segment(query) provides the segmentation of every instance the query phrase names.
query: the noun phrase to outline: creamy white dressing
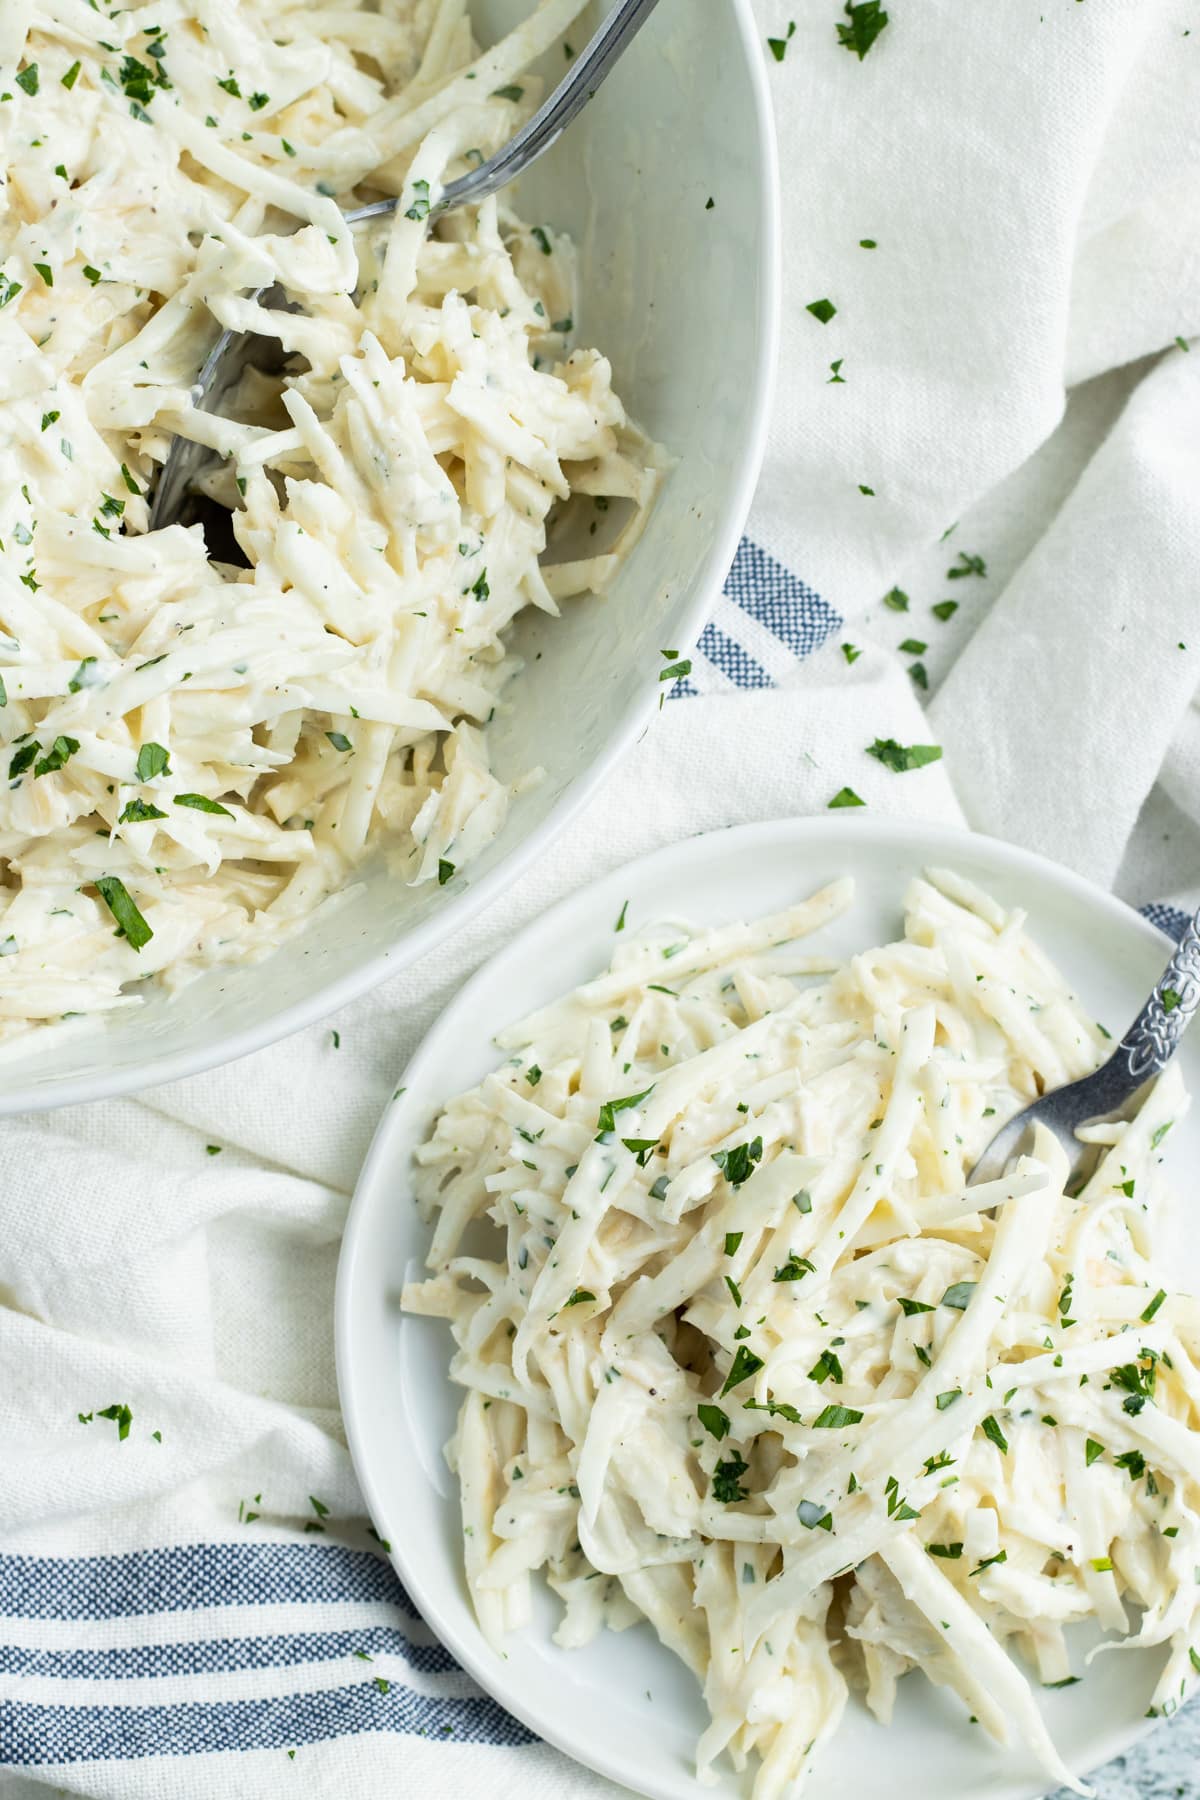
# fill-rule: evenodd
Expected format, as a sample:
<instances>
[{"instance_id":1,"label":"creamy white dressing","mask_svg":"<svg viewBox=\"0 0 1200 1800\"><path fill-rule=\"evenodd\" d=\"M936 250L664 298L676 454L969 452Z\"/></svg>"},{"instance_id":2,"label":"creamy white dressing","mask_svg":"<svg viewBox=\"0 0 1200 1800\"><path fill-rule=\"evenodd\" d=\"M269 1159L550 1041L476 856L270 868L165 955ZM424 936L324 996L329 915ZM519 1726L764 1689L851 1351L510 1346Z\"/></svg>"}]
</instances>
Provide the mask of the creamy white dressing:
<instances>
[{"instance_id":1,"label":"creamy white dressing","mask_svg":"<svg viewBox=\"0 0 1200 1800\"><path fill-rule=\"evenodd\" d=\"M0 23L4 193L0 239L0 1039L61 1015L139 1004L126 986L151 975L175 985L206 965L258 956L278 945L379 846L405 882L450 882L501 826L511 790L490 771L486 727L514 666L507 635L518 612L603 588L636 537L658 482L661 459L626 417L599 352L574 347L574 250L551 226L527 226L499 199L428 224L439 187L496 150L539 101L539 83L522 72L580 13L584 0L543 0L521 27L483 55L472 41L466 0L385 0L379 9L241 0L175 0L122 7L71 0L12 0ZM206 486L231 507L248 570L212 562L199 527L148 531L147 495L177 431L226 458ZM249 375L223 417L193 411L189 392L215 324L262 329L311 365L280 383ZM402 196L396 218L373 230L347 228L341 213L384 193ZM581 515L552 566L541 566L551 512L570 500ZM250 300L249 291L277 280L302 312Z\"/></svg>"},{"instance_id":2,"label":"creamy white dressing","mask_svg":"<svg viewBox=\"0 0 1200 1800\"><path fill-rule=\"evenodd\" d=\"M1066 1157L1044 1132L1005 1178L971 1190L965 1178L997 1128L1043 1089L1092 1071L1107 1053L1102 1034L1012 913L948 871L931 871L907 892L905 939L840 961L812 955L808 937L853 904L852 884L841 881L780 916L708 931L675 926L620 940L610 969L501 1036L510 1061L443 1109L416 1160L417 1197L434 1230L427 1280L407 1284L405 1307L449 1319L457 1346L450 1373L467 1391L450 1457L460 1476L468 1576L480 1624L495 1644L530 1620L531 1574L540 1569L565 1606L557 1641L570 1647L643 1616L698 1675L712 1717L697 1754L702 1779L720 1754L758 1758L755 1800L796 1794L855 1687L882 1720L891 1717L898 1677L918 1665L1002 1741L1015 1728L1053 1779L1080 1788L1050 1742L1033 1691L1088 1675L1063 1627L1093 1618L1128 1642L1169 1647L1154 1706L1171 1713L1195 1681L1200 1533L1200 1307L1175 1291L1154 1253L1165 1139L1188 1104L1177 1069L1160 1078L1135 1121L1093 1131L1101 1160L1080 1194L1065 1193Z\"/></svg>"}]
</instances>

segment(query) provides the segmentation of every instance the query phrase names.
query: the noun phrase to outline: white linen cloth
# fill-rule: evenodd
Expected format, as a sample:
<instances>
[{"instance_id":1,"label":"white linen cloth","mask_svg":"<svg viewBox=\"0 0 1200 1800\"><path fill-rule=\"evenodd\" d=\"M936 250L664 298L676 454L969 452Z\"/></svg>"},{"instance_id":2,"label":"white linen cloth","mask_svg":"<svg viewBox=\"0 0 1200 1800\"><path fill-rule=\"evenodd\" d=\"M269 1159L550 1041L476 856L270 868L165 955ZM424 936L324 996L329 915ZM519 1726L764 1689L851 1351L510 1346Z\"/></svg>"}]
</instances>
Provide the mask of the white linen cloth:
<instances>
[{"instance_id":1,"label":"white linen cloth","mask_svg":"<svg viewBox=\"0 0 1200 1800\"><path fill-rule=\"evenodd\" d=\"M785 313L775 424L749 532L804 606L849 623L800 664L745 624L740 660L721 649L738 627L735 588L694 658L693 697L671 701L598 799L521 883L449 945L340 1016L237 1065L117 1103L6 1123L0 1144L0 1794L16 1800L53 1790L115 1799L368 1793L580 1800L617 1791L507 1724L407 1612L366 1528L337 1413L331 1306L339 1234L360 1160L405 1059L448 995L489 951L563 892L652 846L730 823L822 809L845 783L876 809L968 822L1054 854L1140 902L1184 897L1200 879L1200 582L1200 356L1172 345L1200 328L1200 29L1182 0L1018 0L968 9L956 0L892 0L890 22L862 63L837 44L835 0L755 0L760 38L794 32L781 63L768 55L784 172ZM875 736L946 745L945 761L898 777L863 754ZM757 646L780 685L742 692ZM906 669L915 657L931 678L928 716ZM987 571L946 579L962 553ZM826 325L805 309L823 297L838 307ZM98 1412L128 1406L128 1437ZM904 613L879 603L896 586L909 598ZM839 645L866 646L851 666Z\"/></svg>"}]
</instances>

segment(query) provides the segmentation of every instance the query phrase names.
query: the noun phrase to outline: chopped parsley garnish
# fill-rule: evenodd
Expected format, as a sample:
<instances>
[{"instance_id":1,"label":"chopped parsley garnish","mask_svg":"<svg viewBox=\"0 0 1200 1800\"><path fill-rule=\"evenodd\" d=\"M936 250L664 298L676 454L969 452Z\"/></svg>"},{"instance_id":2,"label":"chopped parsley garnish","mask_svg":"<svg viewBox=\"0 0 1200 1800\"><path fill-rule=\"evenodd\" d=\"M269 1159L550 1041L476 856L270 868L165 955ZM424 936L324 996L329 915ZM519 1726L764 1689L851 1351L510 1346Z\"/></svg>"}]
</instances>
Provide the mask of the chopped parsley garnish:
<instances>
[{"instance_id":1,"label":"chopped parsley garnish","mask_svg":"<svg viewBox=\"0 0 1200 1800\"><path fill-rule=\"evenodd\" d=\"M22 284L1 273L0 274L0 309L9 304L22 290Z\"/></svg>"},{"instance_id":2,"label":"chopped parsley garnish","mask_svg":"<svg viewBox=\"0 0 1200 1800\"><path fill-rule=\"evenodd\" d=\"M795 1252L791 1252L784 1264L776 1268L772 1280L777 1283L802 1279L805 1275L814 1271L814 1264L806 1258L799 1257Z\"/></svg>"},{"instance_id":3,"label":"chopped parsley garnish","mask_svg":"<svg viewBox=\"0 0 1200 1800\"><path fill-rule=\"evenodd\" d=\"M906 1297L897 1297L897 1304L905 1316L913 1316L918 1314L931 1312L935 1310L932 1304L920 1302Z\"/></svg>"},{"instance_id":4,"label":"chopped parsley garnish","mask_svg":"<svg viewBox=\"0 0 1200 1800\"><path fill-rule=\"evenodd\" d=\"M734 1388L763 1368L763 1359L747 1348L745 1344L740 1344L735 1354L727 1377L718 1397L723 1397Z\"/></svg>"},{"instance_id":5,"label":"chopped parsley garnish","mask_svg":"<svg viewBox=\"0 0 1200 1800\"><path fill-rule=\"evenodd\" d=\"M745 1233L740 1232L726 1232L724 1239L724 1255L729 1256L735 1255Z\"/></svg>"},{"instance_id":6,"label":"chopped parsley garnish","mask_svg":"<svg viewBox=\"0 0 1200 1800\"><path fill-rule=\"evenodd\" d=\"M946 1410L960 1398L962 1393L961 1387L937 1394L936 1401L937 1410L941 1411Z\"/></svg>"},{"instance_id":7,"label":"chopped parsley garnish","mask_svg":"<svg viewBox=\"0 0 1200 1800\"><path fill-rule=\"evenodd\" d=\"M1152 1300L1143 1311L1140 1316L1142 1322L1151 1322L1167 1297L1165 1290L1160 1288Z\"/></svg>"},{"instance_id":8,"label":"chopped parsley garnish","mask_svg":"<svg viewBox=\"0 0 1200 1800\"><path fill-rule=\"evenodd\" d=\"M16 74L15 79L18 86L30 97L37 96L39 89L39 65L35 62L28 65Z\"/></svg>"},{"instance_id":9,"label":"chopped parsley garnish","mask_svg":"<svg viewBox=\"0 0 1200 1800\"><path fill-rule=\"evenodd\" d=\"M981 577L987 576L986 563L982 557L959 551L958 559L955 565L946 571L947 579L957 579L973 575Z\"/></svg>"},{"instance_id":10,"label":"chopped parsley garnish","mask_svg":"<svg viewBox=\"0 0 1200 1800\"><path fill-rule=\"evenodd\" d=\"M485 568L468 590L478 602L486 602L490 596L490 588Z\"/></svg>"},{"instance_id":11,"label":"chopped parsley garnish","mask_svg":"<svg viewBox=\"0 0 1200 1800\"><path fill-rule=\"evenodd\" d=\"M1147 1401L1153 1397L1156 1371L1153 1360L1145 1370L1139 1363L1128 1363L1110 1371L1110 1380L1114 1386L1128 1390L1122 1403L1124 1411L1131 1416L1137 1416L1144 1408Z\"/></svg>"},{"instance_id":12,"label":"chopped parsley garnish","mask_svg":"<svg viewBox=\"0 0 1200 1800\"><path fill-rule=\"evenodd\" d=\"M807 1376L819 1385L829 1379L840 1384L844 1379L842 1367L834 1350L826 1348L821 1354Z\"/></svg>"},{"instance_id":13,"label":"chopped parsley garnish","mask_svg":"<svg viewBox=\"0 0 1200 1800\"><path fill-rule=\"evenodd\" d=\"M344 753L352 751L353 746L350 739L343 733L339 731L327 731L324 735L335 750Z\"/></svg>"},{"instance_id":14,"label":"chopped parsley garnish","mask_svg":"<svg viewBox=\"0 0 1200 1800\"><path fill-rule=\"evenodd\" d=\"M595 1294L587 1289L576 1288L564 1303L564 1307L569 1307L588 1302L594 1302L596 1298Z\"/></svg>"},{"instance_id":15,"label":"chopped parsley garnish","mask_svg":"<svg viewBox=\"0 0 1200 1800\"><path fill-rule=\"evenodd\" d=\"M971 1297L977 1285L975 1281L961 1281L948 1287L942 1297L940 1304L956 1310L965 1311L970 1302Z\"/></svg>"},{"instance_id":16,"label":"chopped parsley garnish","mask_svg":"<svg viewBox=\"0 0 1200 1800\"><path fill-rule=\"evenodd\" d=\"M826 324L837 314L837 307L827 298L822 298L806 304L806 310L821 323Z\"/></svg>"},{"instance_id":17,"label":"chopped parsley garnish","mask_svg":"<svg viewBox=\"0 0 1200 1800\"><path fill-rule=\"evenodd\" d=\"M767 44L776 62L782 62L785 57L788 44L795 32L796 27L794 21L789 21L786 35L781 38L768 37Z\"/></svg>"},{"instance_id":18,"label":"chopped parsley garnish","mask_svg":"<svg viewBox=\"0 0 1200 1800\"><path fill-rule=\"evenodd\" d=\"M146 783L165 773L170 774L168 751L161 745L155 742L149 742L140 747L136 764L136 777L139 782Z\"/></svg>"},{"instance_id":19,"label":"chopped parsley garnish","mask_svg":"<svg viewBox=\"0 0 1200 1800\"><path fill-rule=\"evenodd\" d=\"M746 1410L766 1411L770 1416L780 1416L796 1425L802 1425L802 1418L795 1406L789 1403L779 1402L769 1398L766 1402L761 1403L752 1399L744 1401L743 1405Z\"/></svg>"},{"instance_id":20,"label":"chopped parsley garnish","mask_svg":"<svg viewBox=\"0 0 1200 1800\"><path fill-rule=\"evenodd\" d=\"M34 764L34 778L61 770L69 759L80 749L79 741L69 736L59 735L54 740L50 748Z\"/></svg>"},{"instance_id":21,"label":"chopped parsley garnish","mask_svg":"<svg viewBox=\"0 0 1200 1800\"><path fill-rule=\"evenodd\" d=\"M552 246L545 227L535 225L531 230L531 235L537 243L543 254L548 256L552 254Z\"/></svg>"},{"instance_id":22,"label":"chopped parsley garnish","mask_svg":"<svg viewBox=\"0 0 1200 1800\"><path fill-rule=\"evenodd\" d=\"M977 1576L989 1567L1005 1563L1007 1559L1007 1551L1003 1549L994 1555L982 1560L976 1568L970 1572L969 1578Z\"/></svg>"},{"instance_id":23,"label":"chopped parsley garnish","mask_svg":"<svg viewBox=\"0 0 1200 1800\"><path fill-rule=\"evenodd\" d=\"M917 745L905 746L892 739L876 739L867 749L867 753L893 771L898 773L916 769L941 759L943 749L937 745Z\"/></svg>"},{"instance_id":24,"label":"chopped parsley garnish","mask_svg":"<svg viewBox=\"0 0 1200 1800\"><path fill-rule=\"evenodd\" d=\"M455 873L457 867L450 861L443 858L438 861L438 886L444 886L451 880Z\"/></svg>"},{"instance_id":25,"label":"chopped parsley garnish","mask_svg":"<svg viewBox=\"0 0 1200 1800\"><path fill-rule=\"evenodd\" d=\"M172 804L211 814L234 817L227 807L198 793L188 793L175 795Z\"/></svg>"},{"instance_id":26,"label":"chopped parsley garnish","mask_svg":"<svg viewBox=\"0 0 1200 1800\"><path fill-rule=\"evenodd\" d=\"M835 27L839 45L863 60L889 22L889 14L881 7L881 0L847 0L844 9L849 24L838 22Z\"/></svg>"},{"instance_id":27,"label":"chopped parsley garnish","mask_svg":"<svg viewBox=\"0 0 1200 1800\"><path fill-rule=\"evenodd\" d=\"M1131 1481L1139 1480L1145 1473L1145 1458L1138 1450L1129 1450L1114 1457L1115 1466L1125 1469L1129 1474Z\"/></svg>"},{"instance_id":28,"label":"chopped parsley garnish","mask_svg":"<svg viewBox=\"0 0 1200 1800\"><path fill-rule=\"evenodd\" d=\"M950 618L958 609L958 602L948 599L935 604L931 609L935 617L944 622Z\"/></svg>"},{"instance_id":29,"label":"chopped parsley garnish","mask_svg":"<svg viewBox=\"0 0 1200 1800\"><path fill-rule=\"evenodd\" d=\"M597 1124L599 1138L616 1130L615 1115L638 1106L652 1093L654 1084L640 1092L604 1102L599 1109Z\"/></svg>"},{"instance_id":30,"label":"chopped parsley garnish","mask_svg":"<svg viewBox=\"0 0 1200 1800\"><path fill-rule=\"evenodd\" d=\"M135 798L127 803L118 818L119 824L158 820L168 817L165 813L151 804Z\"/></svg>"},{"instance_id":31,"label":"chopped parsley garnish","mask_svg":"<svg viewBox=\"0 0 1200 1800\"><path fill-rule=\"evenodd\" d=\"M961 1541L946 1543L928 1543L926 1547L927 1553L935 1557L950 1560L957 1560L961 1558L964 1546Z\"/></svg>"},{"instance_id":32,"label":"chopped parsley garnish","mask_svg":"<svg viewBox=\"0 0 1200 1800\"><path fill-rule=\"evenodd\" d=\"M615 933L623 931L625 927L629 903L627 898L623 903L614 928Z\"/></svg>"},{"instance_id":33,"label":"chopped parsley garnish","mask_svg":"<svg viewBox=\"0 0 1200 1800\"><path fill-rule=\"evenodd\" d=\"M906 592L897 586L893 586L882 598L882 604L891 610L898 612L907 612L909 608L909 597Z\"/></svg>"},{"instance_id":34,"label":"chopped parsley garnish","mask_svg":"<svg viewBox=\"0 0 1200 1800\"><path fill-rule=\"evenodd\" d=\"M97 1409L96 1416L116 1423L118 1428L118 1441L125 1441L129 1435L133 1416L128 1404L114 1403L102 1409Z\"/></svg>"},{"instance_id":35,"label":"chopped parsley garnish","mask_svg":"<svg viewBox=\"0 0 1200 1800\"><path fill-rule=\"evenodd\" d=\"M713 1153L712 1158L731 1186L738 1187L748 1179L755 1165L761 1160L763 1149L761 1136L756 1136L751 1142Z\"/></svg>"},{"instance_id":36,"label":"chopped parsley garnish","mask_svg":"<svg viewBox=\"0 0 1200 1800\"><path fill-rule=\"evenodd\" d=\"M865 802L850 786L843 786L828 803L827 810L864 806Z\"/></svg>"},{"instance_id":37,"label":"chopped parsley garnish","mask_svg":"<svg viewBox=\"0 0 1200 1800\"><path fill-rule=\"evenodd\" d=\"M748 1463L736 1454L725 1460L717 1463L712 1476L712 1492L714 1499L723 1504L730 1504L745 1498L745 1491L740 1485L740 1478L748 1469Z\"/></svg>"},{"instance_id":38,"label":"chopped parsley garnish","mask_svg":"<svg viewBox=\"0 0 1200 1800\"><path fill-rule=\"evenodd\" d=\"M981 1428L984 1434L1003 1454L1007 1454L1009 1446L1006 1438L997 1420L991 1414L981 1421Z\"/></svg>"},{"instance_id":39,"label":"chopped parsley garnish","mask_svg":"<svg viewBox=\"0 0 1200 1800\"><path fill-rule=\"evenodd\" d=\"M493 96L515 102L520 101L524 93L523 87L513 84L493 90Z\"/></svg>"},{"instance_id":40,"label":"chopped parsley garnish","mask_svg":"<svg viewBox=\"0 0 1200 1800\"><path fill-rule=\"evenodd\" d=\"M900 653L918 656L924 655L928 645L923 641L910 637L902 641L899 646Z\"/></svg>"},{"instance_id":41,"label":"chopped parsley garnish","mask_svg":"<svg viewBox=\"0 0 1200 1800\"><path fill-rule=\"evenodd\" d=\"M859 647L849 643L843 643L841 646L842 653L848 665L853 664L863 653Z\"/></svg>"},{"instance_id":42,"label":"chopped parsley garnish","mask_svg":"<svg viewBox=\"0 0 1200 1800\"><path fill-rule=\"evenodd\" d=\"M70 91L73 87L81 70L81 62L77 59L61 78L61 85Z\"/></svg>"},{"instance_id":43,"label":"chopped parsley garnish","mask_svg":"<svg viewBox=\"0 0 1200 1800\"><path fill-rule=\"evenodd\" d=\"M802 1215L812 1213L813 1207L811 1195L807 1189L800 1189L792 1198L792 1203Z\"/></svg>"},{"instance_id":44,"label":"chopped parsley garnish","mask_svg":"<svg viewBox=\"0 0 1200 1800\"><path fill-rule=\"evenodd\" d=\"M808 1500L801 1500L797 1507L797 1519L807 1529L821 1529L832 1532L833 1524L830 1511L818 1503Z\"/></svg>"},{"instance_id":45,"label":"chopped parsley garnish","mask_svg":"<svg viewBox=\"0 0 1200 1800\"><path fill-rule=\"evenodd\" d=\"M1089 1467L1100 1457L1104 1454L1105 1447L1096 1440L1089 1437L1085 1443L1085 1466Z\"/></svg>"},{"instance_id":46,"label":"chopped parsley garnish","mask_svg":"<svg viewBox=\"0 0 1200 1800\"><path fill-rule=\"evenodd\" d=\"M684 678L692 672L692 664L690 659L682 659L671 663L660 671L658 678L660 682L677 678Z\"/></svg>"},{"instance_id":47,"label":"chopped parsley garnish","mask_svg":"<svg viewBox=\"0 0 1200 1800\"><path fill-rule=\"evenodd\" d=\"M117 924L119 929L135 952L139 951L154 935L123 883L117 876L102 876L97 878L95 885Z\"/></svg>"},{"instance_id":48,"label":"chopped parsley garnish","mask_svg":"<svg viewBox=\"0 0 1200 1800\"><path fill-rule=\"evenodd\" d=\"M418 179L413 182L413 200L404 217L418 221L427 219L430 209L430 188L428 180Z\"/></svg>"},{"instance_id":49,"label":"chopped parsley garnish","mask_svg":"<svg viewBox=\"0 0 1200 1800\"><path fill-rule=\"evenodd\" d=\"M1172 988L1163 988L1162 993L1163 1010L1168 1014L1174 1011L1181 1003L1181 997L1178 991Z\"/></svg>"},{"instance_id":50,"label":"chopped parsley garnish","mask_svg":"<svg viewBox=\"0 0 1200 1800\"><path fill-rule=\"evenodd\" d=\"M125 55L119 71L120 84L126 96L137 107L145 108L153 100L155 88L168 88L170 84L160 67L157 71L131 55Z\"/></svg>"},{"instance_id":51,"label":"chopped parsley garnish","mask_svg":"<svg viewBox=\"0 0 1200 1800\"><path fill-rule=\"evenodd\" d=\"M813 1422L814 1428L836 1429L860 1423L864 1415L860 1409L832 1404L825 1407Z\"/></svg>"},{"instance_id":52,"label":"chopped parsley garnish","mask_svg":"<svg viewBox=\"0 0 1200 1800\"><path fill-rule=\"evenodd\" d=\"M711 1436L719 1441L727 1435L730 1429L730 1421L727 1414L713 1403L703 1402L697 1406L697 1415L700 1423Z\"/></svg>"}]
</instances>

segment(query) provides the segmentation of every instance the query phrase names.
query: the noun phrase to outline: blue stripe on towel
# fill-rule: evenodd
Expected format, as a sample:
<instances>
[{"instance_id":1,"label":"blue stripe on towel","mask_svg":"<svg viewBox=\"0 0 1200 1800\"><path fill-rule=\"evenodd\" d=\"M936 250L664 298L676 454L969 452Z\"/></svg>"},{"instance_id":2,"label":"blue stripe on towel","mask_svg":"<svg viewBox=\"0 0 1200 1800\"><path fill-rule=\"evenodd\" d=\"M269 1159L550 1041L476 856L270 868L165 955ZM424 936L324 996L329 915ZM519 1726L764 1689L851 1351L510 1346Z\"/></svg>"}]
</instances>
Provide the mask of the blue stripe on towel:
<instances>
[{"instance_id":1,"label":"blue stripe on towel","mask_svg":"<svg viewBox=\"0 0 1200 1800\"><path fill-rule=\"evenodd\" d=\"M725 598L773 635L799 662L819 648L843 624L839 614L819 595L751 540L743 537L725 583ZM719 629L711 620L706 626L693 653L738 688L751 690L774 686L775 680L755 657L752 648L738 640L734 623L725 609ZM670 699L698 695L706 684L681 679L670 688Z\"/></svg>"},{"instance_id":2,"label":"blue stripe on towel","mask_svg":"<svg viewBox=\"0 0 1200 1800\"><path fill-rule=\"evenodd\" d=\"M1141 914L1166 935L1178 943L1182 938L1190 922L1190 915L1183 910L1161 903L1149 903L1140 908Z\"/></svg>"},{"instance_id":3,"label":"blue stripe on towel","mask_svg":"<svg viewBox=\"0 0 1200 1800\"><path fill-rule=\"evenodd\" d=\"M487 1697L433 1699L393 1684L383 1691L371 1679L352 1685L299 1694L233 1702L193 1702L167 1706L52 1706L0 1700L0 1765L19 1767L153 1756L288 1748L351 1735L386 1732L466 1743L518 1746L536 1741L532 1734Z\"/></svg>"},{"instance_id":4,"label":"blue stripe on towel","mask_svg":"<svg viewBox=\"0 0 1200 1800\"><path fill-rule=\"evenodd\" d=\"M772 632L800 659L814 653L842 623L840 616L818 594L750 540L743 537L723 590L727 598Z\"/></svg>"},{"instance_id":5,"label":"blue stripe on towel","mask_svg":"<svg viewBox=\"0 0 1200 1800\"><path fill-rule=\"evenodd\" d=\"M336 1545L219 1542L167 1547L117 1556L71 1558L0 1555L0 1616L49 1619L105 1619L224 1606L332 1602L387 1602L416 1617L416 1611L389 1564L377 1555Z\"/></svg>"},{"instance_id":6,"label":"blue stripe on towel","mask_svg":"<svg viewBox=\"0 0 1200 1800\"><path fill-rule=\"evenodd\" d=\"M195 1676L315 1664L352 1656L399 1658L420 1675L456 1673L458 1666L440 1643L417 1644L392 1625L354 1629L157 1642L93 1649L50 1649L0 1643L0 1674L51 1679L105 1681Z\"/></svg>"}]
</instances>

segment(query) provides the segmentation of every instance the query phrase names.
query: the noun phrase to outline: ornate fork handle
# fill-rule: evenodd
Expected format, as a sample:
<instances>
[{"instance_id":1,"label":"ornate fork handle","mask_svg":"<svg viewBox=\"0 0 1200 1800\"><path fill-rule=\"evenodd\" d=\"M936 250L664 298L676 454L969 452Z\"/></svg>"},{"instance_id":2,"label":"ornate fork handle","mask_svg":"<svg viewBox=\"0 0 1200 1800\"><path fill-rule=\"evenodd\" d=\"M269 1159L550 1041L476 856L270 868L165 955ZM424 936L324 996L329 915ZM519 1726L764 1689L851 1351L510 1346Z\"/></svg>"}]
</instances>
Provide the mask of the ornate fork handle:
<instances>
[{"instance_id":1,"label":"ornate fork handle","mask_svg":"<svg viewBox=\"0 0 1200 1800\"><path fill-rule=\"evenodd\" d=\"M1139 1083L1162 1069L1174 1053L1183 1034L1200 1005L1200 914L1200 910L1193 918L1145 1005L1122 1039L1114 1060L1123 1062L1132 1081Z\"/></svg>"}]
</instances>

